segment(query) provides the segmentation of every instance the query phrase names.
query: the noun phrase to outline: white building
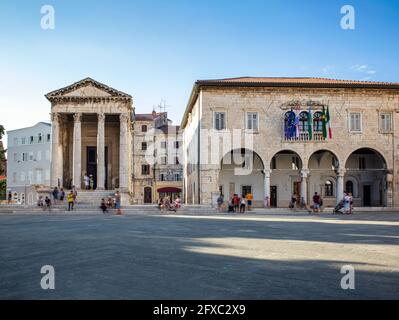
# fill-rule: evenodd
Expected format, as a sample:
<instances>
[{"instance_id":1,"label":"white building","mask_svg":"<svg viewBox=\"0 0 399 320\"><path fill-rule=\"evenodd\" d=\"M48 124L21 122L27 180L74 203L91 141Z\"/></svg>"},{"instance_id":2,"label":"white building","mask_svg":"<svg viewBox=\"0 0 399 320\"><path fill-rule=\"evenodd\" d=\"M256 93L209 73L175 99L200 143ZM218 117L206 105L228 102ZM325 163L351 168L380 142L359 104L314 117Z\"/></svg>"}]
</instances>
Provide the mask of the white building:
<instances>
[{"instance_id":1,"label":"white building","mask_svg":"<svg viewBox=\"0 0 399 320\"><path fill-rule=\"evenodd\" d=\"M8 145L7 156L8 160L7 169L7 196L10 191L14 201L23 204L33 204L37 201L33 186L36 185L50 186L51 132L51 123L40 122L33 126L25 128L8 131Z\"/></svg>"}]
</instances>

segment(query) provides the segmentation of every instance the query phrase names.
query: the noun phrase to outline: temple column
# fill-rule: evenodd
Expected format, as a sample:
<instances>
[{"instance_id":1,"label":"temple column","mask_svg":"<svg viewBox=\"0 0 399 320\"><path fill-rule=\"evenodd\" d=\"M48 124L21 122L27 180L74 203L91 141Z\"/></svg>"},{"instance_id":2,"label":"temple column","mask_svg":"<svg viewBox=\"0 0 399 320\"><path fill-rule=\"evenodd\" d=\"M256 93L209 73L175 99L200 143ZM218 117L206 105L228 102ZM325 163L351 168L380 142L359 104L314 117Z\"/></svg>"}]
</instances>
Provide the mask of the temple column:
<instances>
[{"instance_id":1,"label":"temple column","mask_svg":"<svg viewBox=\"0 0 399 320\"><path fill-rule=\"evenodd\" d=\"M343 199L344 195L344 181L345 169L338 169L337 176L336 195L336 204L339 204L342 199Z\"/></svg>"},{"instance_id":2,"label":"temple column","mask_svg":"<svg viewBox=\"0 0 399 320\"><path fill-rule=\"evenodd\" d=\"M97 190L104 190L105 188L105 117L104 113L99 113L98 115L98 119L97 142Z\"/></svg>"},{"instance_id":3,"label":"temple column","mask_svg":"<svg viewBox=\"0 0 399 320\"><path fill-rule=\"evenodd\" d=\"M51 187L63 187L63 158L61 138L60 125L60 115L57 113L51 113L52 127L52 134L51 157Z\"/></svg>"},{"instance_id":4,"label":"temple column","mask_svg":"<svg viewBox=\"0 0 399 320\"><path fill-rule=\"evenodd\" d=\"M299 204L302 204L303 201L305 205L308 203L307 184L307 178L309 174L309 169L302 169L301 172L301 191L300 189L301 195L301 199L299 199Z\"/></svg>"},{"instance_id":5,"label":"temple column","mask_svg":"<svg viewBox=\"0 0 399 320\"><path fill-rule=\"evenodd\" d=\"M264 170L264 206L267 208L271 207L270 206L270 182L271 170Z\"/></svg>"},{"instance_id":6,"label":"temple column","mask_svg":"<svg viewBox=\"0 0 399 320\"><path fill-rule=\"evenodd\" d=\"M78 113L74 114L74 121L73 144L73 184L77 190L81 190L82 164L81 166L82 149L81 126L81 121L82 115L81 113Z\"/></svg>"},{"instance_id":7,"label":"temple column","mask_svg":"<svg viewBox=\"0 0 399 320\"><path fill-rule=\"evenodd\" d=\"M120 159L119 172L120 177L119 180L119 187L122 192L128 192L129 170L128 164L129 154L128 156L129 150L128 145L129 141L128 132L128 123L129 119L128 114L120 114L120 146L119 155Z\"/></svg>"}]
</instances>

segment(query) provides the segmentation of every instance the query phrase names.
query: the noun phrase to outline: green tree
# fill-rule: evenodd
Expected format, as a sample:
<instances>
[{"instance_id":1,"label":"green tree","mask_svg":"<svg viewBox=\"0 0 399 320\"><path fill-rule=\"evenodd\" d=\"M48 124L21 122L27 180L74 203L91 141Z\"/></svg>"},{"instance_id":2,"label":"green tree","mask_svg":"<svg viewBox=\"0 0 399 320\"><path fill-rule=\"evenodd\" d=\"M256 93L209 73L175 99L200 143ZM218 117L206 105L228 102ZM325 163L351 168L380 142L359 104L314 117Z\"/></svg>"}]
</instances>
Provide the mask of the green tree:
<instances>
[{"instance_id":1,"label":"green tree","mask_svg":"<svg viewBox=\"0 0 399 320\"><path fill-rule=\"evenodd\" d=\"M2 172L4 171L3 162L5 159L5 154L6 150L4 150L1 142L3 137L5 133L5 130L3 126L1 124L0 127L0 175L4 175L6 173Z\"/></svg>"},{"instance_id":2,"label":"green tree","mask_svg":"<svg viewBox=\"0 0 399 320\"><path fill-rule=\"evenodd\" d=\"M6 179L2 180L0 180L0 200L6 200Z\"/></svg>"}]
</instances>

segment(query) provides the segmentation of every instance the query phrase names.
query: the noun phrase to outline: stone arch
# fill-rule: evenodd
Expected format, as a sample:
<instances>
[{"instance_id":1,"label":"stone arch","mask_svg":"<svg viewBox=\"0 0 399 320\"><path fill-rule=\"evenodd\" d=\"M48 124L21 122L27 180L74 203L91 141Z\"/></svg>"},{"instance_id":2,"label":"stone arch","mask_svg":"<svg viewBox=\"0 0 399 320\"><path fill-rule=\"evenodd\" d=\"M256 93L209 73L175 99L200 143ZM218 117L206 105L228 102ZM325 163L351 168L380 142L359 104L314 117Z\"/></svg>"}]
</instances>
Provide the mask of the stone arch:
<instances>
[{"instance_id":1,"label":"stone arch","mask_svg":"<svg viewBox=\"0 0 399 320\"><path fill-rule=\"evenodd\" d=\"M150 186L144 186L143 191L143 199L144 204L152 204L153 200L153 188Z\"/></svg>"},{"instance_id":2,"label":"stone arch","mask_svg":"<svg viewBox=\"0 0 399 320\"><path fill-rule=\"evenodd\" d=\"M342 157L338 152L331 148L327 147L322 147L324 148L317 149L313 149L312 151L307 158L309 164L310 159L317 153L320 152L328 152L332 154L338 162L337 170L339 168L344 168L345 164L345 163L342 162Z\"/></svg>"},{"instance_id":3,"label":"stone arch","mask_svg":"<svg viewBox=\"0 0 399 320\"><path fill-rule=\"evenodd\" d=\"M355 177L357 181L356 185L357 189L357 195L354 195L354 200L355 206L363 206L367 207L374 206L392 206L391 199L389 201L388 194L392 194L392 185L389 181L388 176L389 168L389 164L386 158L381 151L373 147L361 147L354 150L345 157L345 172L347 176Z\"/></svg>"},{"instance_id":4,"label":"stone arch","mask_svg":"<svg viewBox=\"0 0 399 320\"><path fill-rule=\"evenodd\" d=\"M391 162L386 159L390 159L388 157L384 156L384 152L377 147L373 146L363 146L352 150L346 154L344 158L343 167L346 168L348 160L349 160L350 156L354 154L354 153L363 149L368 150L375 152L375 154L379 156L381 160L385 163L386 167L387 170L391 170L392 166Z\"/></svg>"},{"instance_id":5,"label":"stone arch","mask_svg":"<svg viewBox=\"0 0 399 320\"><path fill-rule=\"evenodd\" d=\"M218 182L219 192L223 193L225 201L230 200L234 194L252 193L253 197L253 205L257 207L263 206L264 190L264 179L265 163L263 158L255 151L244 148L238 148L226 152L220 162L220 168L217 180Z\"/></svg>"},{"instance_id":6,"label":"stone arch","mask_svg":"<svg viewBox=\"0 0 399 320\"><path fill-rule=\"evenodd\" d=\"M269 164L269 168L273 170L273 159L279 154L289 153L294 154L299 158L301 164L299 170L303 168L304 166L304 160L299 153L299 152L293 149L289 148L285 148L274 152L270 158Z\"/></svg>"}]
</instances>

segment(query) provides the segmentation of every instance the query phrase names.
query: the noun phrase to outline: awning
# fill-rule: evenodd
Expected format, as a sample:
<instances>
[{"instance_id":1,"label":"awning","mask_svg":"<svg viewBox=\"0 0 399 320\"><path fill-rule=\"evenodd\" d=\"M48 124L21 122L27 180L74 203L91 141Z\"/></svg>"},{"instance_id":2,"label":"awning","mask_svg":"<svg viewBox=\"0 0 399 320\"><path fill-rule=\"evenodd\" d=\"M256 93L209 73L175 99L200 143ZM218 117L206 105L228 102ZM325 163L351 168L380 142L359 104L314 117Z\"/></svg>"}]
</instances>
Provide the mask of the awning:
<instances>
[{"instance_id":1,"label":"awning","mask_svg":"<svg viewBox=\"0 0 399 320\"><path fill-rule=\"evenodd\" d=\"M160 192L165 193L178 193L182 191L180 188L172 187L165 187L157 189L157 192L162 193Z\"/></svg>"}]
</instances>

